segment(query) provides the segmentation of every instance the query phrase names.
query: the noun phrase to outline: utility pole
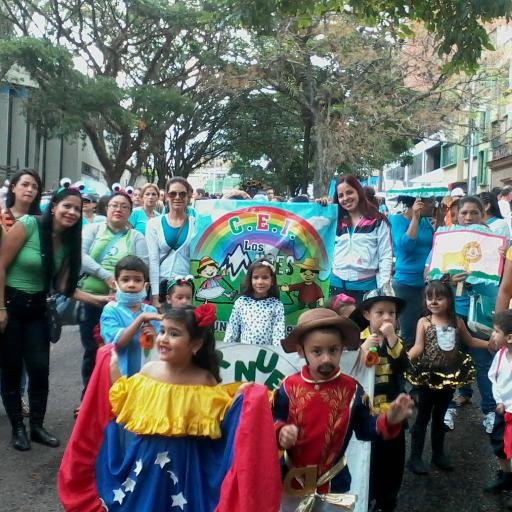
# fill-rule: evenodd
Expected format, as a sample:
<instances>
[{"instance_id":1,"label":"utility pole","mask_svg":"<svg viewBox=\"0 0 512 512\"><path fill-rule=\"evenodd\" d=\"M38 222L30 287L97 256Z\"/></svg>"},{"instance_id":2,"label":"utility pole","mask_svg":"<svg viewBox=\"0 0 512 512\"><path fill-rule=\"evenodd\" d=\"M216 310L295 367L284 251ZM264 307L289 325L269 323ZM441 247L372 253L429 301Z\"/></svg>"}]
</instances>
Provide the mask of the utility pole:
<instances>
[{"instance_id":1,"label":"utility pole","mask_svg":"<svg viewBox=\"0 0 512 512\"><path fill-rule=\"evenodd\" d=\"M475 84L472 80L470 89L469 108L469 122L468 145L469 143L468 152L468 187L467 191L468 195L472 195L476 192L473 188L474 163L473 159L474 155L475 129L475 125L472 112L473 102L475 91Z\"/></svg>"},{"instance_id":2,"label":"utility pole","mask_svg":"<svg viewBox=\"0 0 512 512\"><path fill-rule=\"evenodd\" d=\"M468 189L467 191L468 195L474 195L476 190L473 190L474 162L474 139L475 131L474 120L470 116L469 124L469 128L468 141L469 145L468 152Z\"/></svg>"}]
</instances>

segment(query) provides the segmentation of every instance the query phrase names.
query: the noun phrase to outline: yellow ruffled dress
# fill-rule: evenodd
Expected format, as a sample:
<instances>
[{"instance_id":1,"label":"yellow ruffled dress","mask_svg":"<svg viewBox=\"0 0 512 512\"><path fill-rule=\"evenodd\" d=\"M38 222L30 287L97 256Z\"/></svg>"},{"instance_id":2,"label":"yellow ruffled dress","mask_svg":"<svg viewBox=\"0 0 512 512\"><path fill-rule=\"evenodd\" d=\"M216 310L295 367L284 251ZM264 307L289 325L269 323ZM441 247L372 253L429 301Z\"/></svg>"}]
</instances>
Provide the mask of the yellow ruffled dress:
<instances>
[{"instance_id":1,"label":"yellow ruffled dress","mask_svg":"<svg viewBox=\"0 0 512 512\"><path fill-rule=\"evenodd\" d=\"M110 400L117 423L123 424L126 430L140 435L183 436L203 436L218 440L221 436L221 423L241 383L211 386L201 385L182 385L165 383L141 374L136 374L130 377L123 376L114 383L110 390Z\"/></svg>"}]
</instances>

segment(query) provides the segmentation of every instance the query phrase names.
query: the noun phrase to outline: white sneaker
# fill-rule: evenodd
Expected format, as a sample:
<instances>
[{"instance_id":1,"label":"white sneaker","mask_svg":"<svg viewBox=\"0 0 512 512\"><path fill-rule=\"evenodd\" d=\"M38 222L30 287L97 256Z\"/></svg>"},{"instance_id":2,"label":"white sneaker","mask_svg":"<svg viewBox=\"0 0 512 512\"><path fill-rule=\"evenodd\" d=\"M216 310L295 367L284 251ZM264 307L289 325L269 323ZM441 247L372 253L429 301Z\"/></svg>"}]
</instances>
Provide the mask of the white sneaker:
<instances>
[{"instance_id":1,"label":"white sneaker","mask_svg":"<svg viewBox=\"0 0 512 512\"><path fill-rule=\"evenodd\" d=\"M491 434L493 430L494 426L495 418L495 412L488 412L484 417L483 422L483 426L487 434Z\"/></svg>"},{"instance_id":2,"label":"white sneaker","mask_svg":"<svg viewBox=\"0 0 512 512\"><path fill-rule=\"evenodd\" d=\"M454 430L455 422L455 418L457 414L457 410L454 408L448 408L445 414L444 419L444 423L447 429L450 430Z\"/></svg>"}]
</instances>

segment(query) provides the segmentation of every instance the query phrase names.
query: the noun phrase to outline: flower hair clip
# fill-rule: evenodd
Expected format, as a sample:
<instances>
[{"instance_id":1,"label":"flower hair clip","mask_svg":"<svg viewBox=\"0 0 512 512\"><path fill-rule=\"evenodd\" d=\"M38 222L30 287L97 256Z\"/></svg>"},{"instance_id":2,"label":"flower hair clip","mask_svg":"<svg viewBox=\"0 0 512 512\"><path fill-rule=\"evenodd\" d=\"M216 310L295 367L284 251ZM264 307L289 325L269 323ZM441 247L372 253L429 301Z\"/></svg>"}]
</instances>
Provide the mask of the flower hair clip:
<instances>
[{"instance_id":1,"label":"flower hair clip","mask_svg":"<svg viewBox=\"0 0 512 512\"><path fill-rule=\"evenodd\" d=\"M203 328L213 326L217 318L216 313L217 309L215 305L211 303L206 303L194 309L194 315L198 326Z\"/></svg>"}]
</instances>

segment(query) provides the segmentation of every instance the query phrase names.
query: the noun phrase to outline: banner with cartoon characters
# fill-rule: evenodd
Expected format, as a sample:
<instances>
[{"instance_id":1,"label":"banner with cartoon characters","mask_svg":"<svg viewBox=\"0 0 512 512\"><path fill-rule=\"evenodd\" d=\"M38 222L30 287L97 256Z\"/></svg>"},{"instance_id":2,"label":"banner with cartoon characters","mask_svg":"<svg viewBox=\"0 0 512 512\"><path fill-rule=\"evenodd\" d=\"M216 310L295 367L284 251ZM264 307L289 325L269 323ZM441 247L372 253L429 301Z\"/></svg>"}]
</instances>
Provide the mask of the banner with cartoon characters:
<instances>
[{"instance_id":1,"label":"banner with cartoon characters","mask_svg":"<svg viewBox=\"0 0 512 512\"><path fill-rule=\"evenodd\" d=\"M208 200L195 202L197 231L191 247L191 267L196 287L194 301L197 305L206 302L216 303L218 310L218 320L215 327L217 339L223 338L233 304L238 296L248 268L252 261L266 255L275 265L281 300L284 304L287 332L295 325L298 316L304 309L324 306L329 296L329 286L337 216L337 209L335 205L322 206L315 203L291 203L221 200Z\"/></svg>"}]
</instances>

